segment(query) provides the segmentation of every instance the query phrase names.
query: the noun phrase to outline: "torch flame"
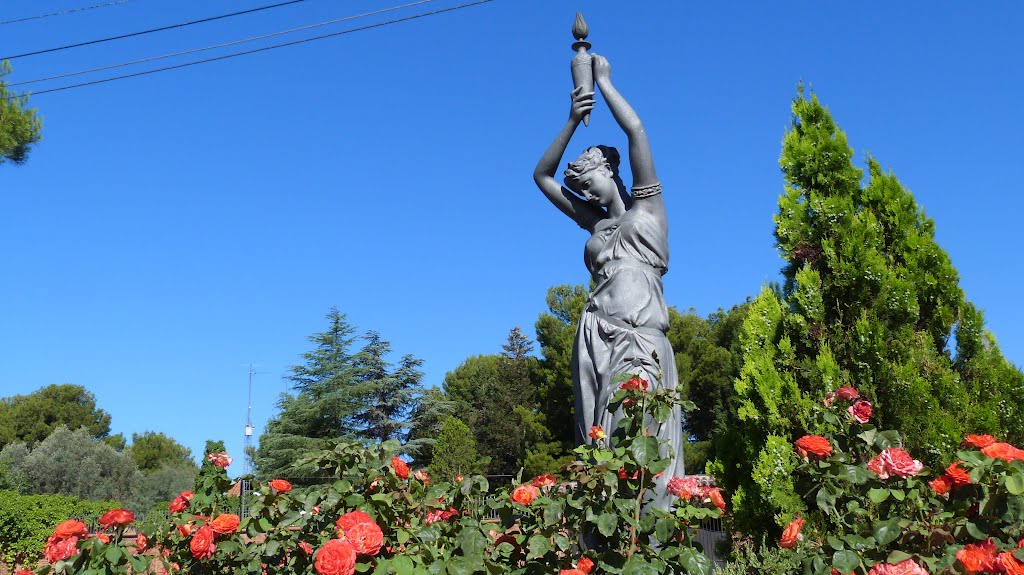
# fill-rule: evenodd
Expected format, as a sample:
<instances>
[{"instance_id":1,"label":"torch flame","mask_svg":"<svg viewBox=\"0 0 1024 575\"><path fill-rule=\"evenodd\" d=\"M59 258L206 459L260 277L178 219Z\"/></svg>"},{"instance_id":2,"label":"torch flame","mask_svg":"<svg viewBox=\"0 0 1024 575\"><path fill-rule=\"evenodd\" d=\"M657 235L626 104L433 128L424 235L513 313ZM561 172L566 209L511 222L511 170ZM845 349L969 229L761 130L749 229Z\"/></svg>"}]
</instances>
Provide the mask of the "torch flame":
<instances>
[{"instance_id":1,"label":"torch flame","mask_svg":"<svg viewBox=\"0 0 1024 575\"><path fill-rule=\"evenodd\" d=\"M573 35L576 40L585 40L589 34L589 28L581 13L577 12L573 28Z\"/></svg>"}]
</instances>

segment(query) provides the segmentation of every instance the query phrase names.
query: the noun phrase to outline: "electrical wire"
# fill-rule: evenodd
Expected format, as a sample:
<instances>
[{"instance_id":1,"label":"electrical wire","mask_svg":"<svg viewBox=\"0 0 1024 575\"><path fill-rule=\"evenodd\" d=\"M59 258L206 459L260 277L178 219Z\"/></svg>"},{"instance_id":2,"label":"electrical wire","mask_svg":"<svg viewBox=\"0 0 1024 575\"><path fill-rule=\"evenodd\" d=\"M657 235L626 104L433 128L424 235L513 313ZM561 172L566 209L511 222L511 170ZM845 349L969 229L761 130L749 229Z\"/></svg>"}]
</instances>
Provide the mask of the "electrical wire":
<instances>
[{"instance_id":1,"label":"electrical wire","mask_svg":"<svg viewBox=\"0 0 1024 575\"><path fill-rule=\"evenodd\" d=\"M384 13L434 1L435 0L418 0L418 1L359 14L330 20L281 31L229 42L193 49L110 65L51 76L6 84L10 87L35 83L101 71L132 65L149 62L236 45L310 29Z\"/></svg>"},{"instance_id":2,"label":"electrical wire","mask_svg":"<svg viewBox=\"0 0 1024 575\"><path fill-rule=\"evenodd\" d=\"M302 2L306 0L290 0L278 3L226 14L146 30L110 37L25 53L11 56L2 56L0 60L9 60L53 52L106 42L184 27L241 15L252 13Z\"/></svg>"},{"instance_id":3,"label":"electrical wire","mask_svg":"<svg viewBox=\"0 0 1024 575\"><path fill-rule=\"evenodd\" d=\"M4 25L40 19L96 9L118 5L133 1L131 0L119 0L102 4L63 10L56 12L4 21L0 21L0 25Z\"/></svg>"},{"instance_id":4,"label":"electrical wire","mask_svg":"<svg viewBox=\"0 0 1024 575\"><path fill-rule=\"evenodd\" d=\"M492 2L495 0L479 0L474 2L409 16L332 33L263 47L241 52L149 70L87 82L38 91L30 94L34 96L104 83L202 64L275 49L371 29L471 7ZM25 96L23 95L8 96L8 101Z\"/></svg>"}]
</instances>

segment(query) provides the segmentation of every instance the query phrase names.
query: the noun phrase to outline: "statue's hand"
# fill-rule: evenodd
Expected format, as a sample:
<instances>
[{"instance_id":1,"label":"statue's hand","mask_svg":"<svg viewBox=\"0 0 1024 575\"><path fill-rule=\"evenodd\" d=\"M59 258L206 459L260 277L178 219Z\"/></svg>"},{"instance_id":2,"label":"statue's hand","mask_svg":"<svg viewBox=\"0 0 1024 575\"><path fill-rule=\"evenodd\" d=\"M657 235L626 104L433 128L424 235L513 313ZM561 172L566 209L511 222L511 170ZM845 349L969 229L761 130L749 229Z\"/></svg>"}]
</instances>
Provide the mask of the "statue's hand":
<instances>
[{"instance_id":1,"label":"statue's hand","mask_svg":"<svg viewBox=\"0 0 1024 575\"><path fill-rule=\"evenodd\" d=\"M592 62L593 74L595 81L606 81L610 80L611 72L611 66L608 60L604 57L596 54L592 54Z\"/></svg>"},{"instance_id":2,"label":"statue's hand","mask_svg":"<svg viewBox=\"0 0 1024 575\"><path fill-rule=\"evenodd\" d=\"M571 98L572 102L569 119L579 124L586 115L590 113L594 105L594 91L584 92L582 86L575 89L571 92Z\"/></svg>"}]
</instances>

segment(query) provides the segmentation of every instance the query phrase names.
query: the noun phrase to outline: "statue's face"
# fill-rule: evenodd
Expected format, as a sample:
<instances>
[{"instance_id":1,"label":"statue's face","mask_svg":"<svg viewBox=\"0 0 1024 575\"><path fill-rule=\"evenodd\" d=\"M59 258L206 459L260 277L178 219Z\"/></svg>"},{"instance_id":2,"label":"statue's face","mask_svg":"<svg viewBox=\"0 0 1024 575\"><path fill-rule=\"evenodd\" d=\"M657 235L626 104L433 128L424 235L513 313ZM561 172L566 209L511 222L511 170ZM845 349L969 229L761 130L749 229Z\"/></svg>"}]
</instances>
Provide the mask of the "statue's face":
<instances>
[{"instance_id":1,"label":"statue's face","mask_svg":"<svg viewBox=\"0 0 1024 575\"><path fill-rule=\"evenodd\" d=\"M608 206L618 194L618 188L612 176L611 170L605 166L603 166L588 171L580 175L577 179L578 192L588 201L603 206Z\"/></svg>"}]
</instances>

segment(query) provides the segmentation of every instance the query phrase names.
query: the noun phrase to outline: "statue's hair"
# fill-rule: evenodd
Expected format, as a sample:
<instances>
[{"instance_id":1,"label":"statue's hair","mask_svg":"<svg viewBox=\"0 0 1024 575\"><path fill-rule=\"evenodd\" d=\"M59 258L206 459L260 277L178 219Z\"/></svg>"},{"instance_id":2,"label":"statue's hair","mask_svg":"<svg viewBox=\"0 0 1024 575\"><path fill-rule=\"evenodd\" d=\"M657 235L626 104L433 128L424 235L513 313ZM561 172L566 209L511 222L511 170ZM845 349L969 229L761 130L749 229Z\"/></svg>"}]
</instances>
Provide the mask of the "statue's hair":
<instances>
[{"instance_id":1,"label":"statue's hair","mask_svg":"<svg viewBox=\"0 0 1024 575\"><path fill-rule=\"evenodd\" d=\"M566 185L576 190L579 177L588 172L603 166L608 167L612 173L613 177L617 177L620 160L619 152L613 147L599 145L587 149L574 161L568 164L564 173Z\"/></svg>"}]
</instances>

